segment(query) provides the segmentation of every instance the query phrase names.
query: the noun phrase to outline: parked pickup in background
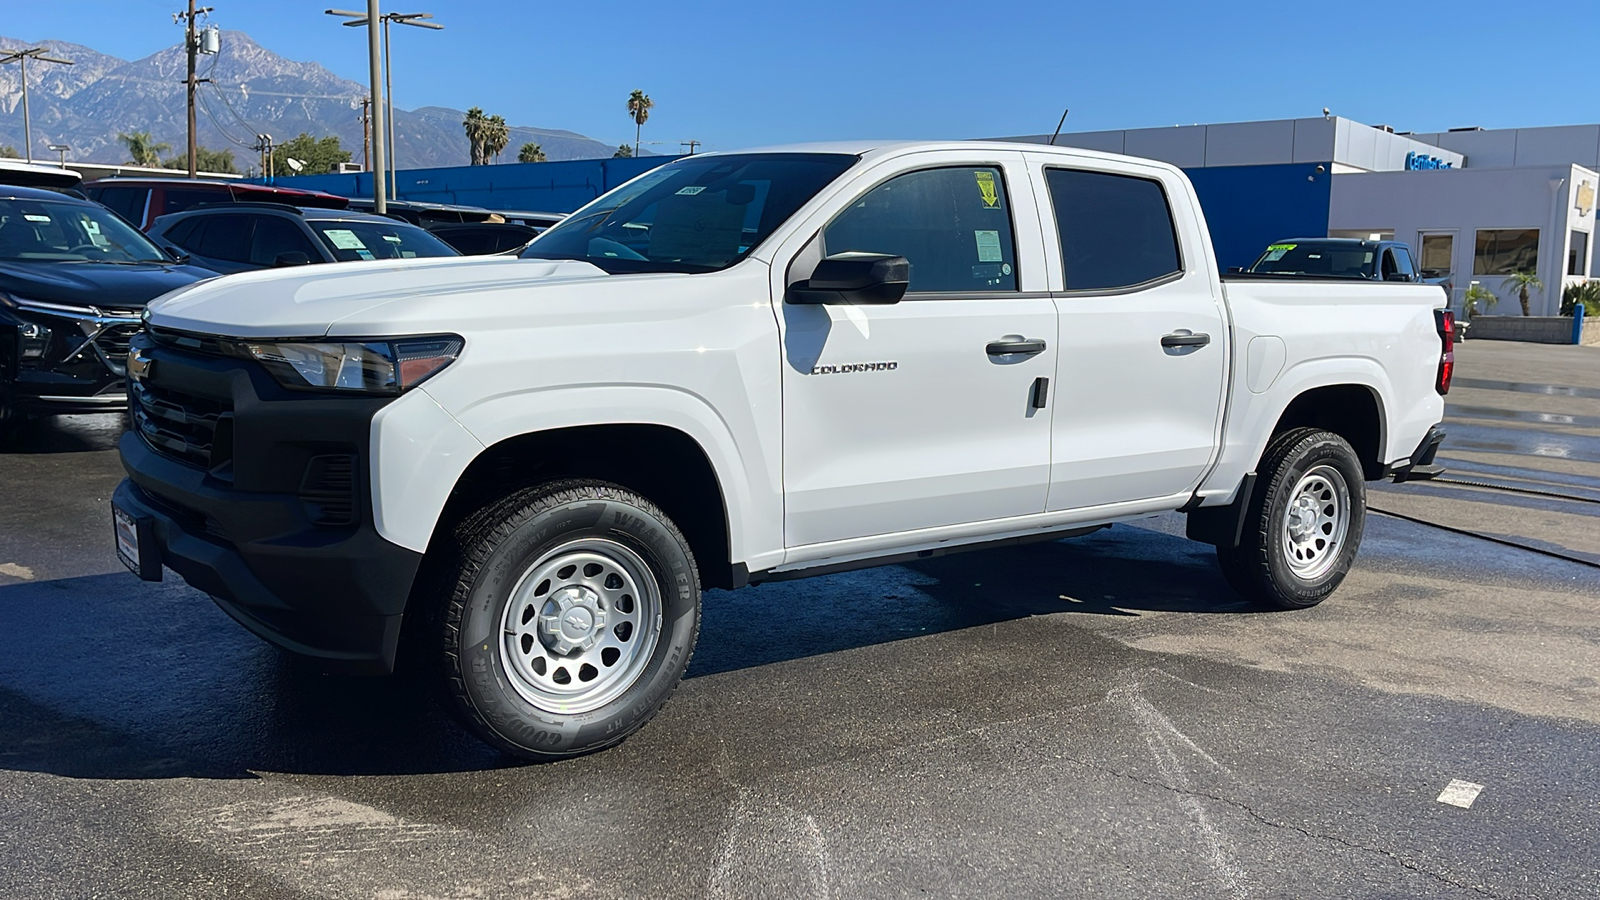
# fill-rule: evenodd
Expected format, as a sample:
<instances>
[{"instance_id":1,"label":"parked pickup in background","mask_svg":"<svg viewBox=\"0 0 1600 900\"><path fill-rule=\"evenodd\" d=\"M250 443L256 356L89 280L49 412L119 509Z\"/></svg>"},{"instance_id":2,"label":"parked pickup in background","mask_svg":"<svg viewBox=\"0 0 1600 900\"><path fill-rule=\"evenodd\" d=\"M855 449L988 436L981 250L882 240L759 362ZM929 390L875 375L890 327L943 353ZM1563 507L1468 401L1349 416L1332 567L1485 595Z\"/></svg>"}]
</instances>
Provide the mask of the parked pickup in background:
<instances>
[{"instance_id":1,"label":"parked pickup in background","mask_svg":"<svg viewBox=\"0 0 1600 900\"><path fill-rule=\"evenodd\" d=\"M685 158L646 173L584 207L536 239L519 258L417 259L247 272L173 292L155 304L129 355L134 427L120 442L127 476L112 499L119 554L148 580L171 568L262 638L344 669L389 671L401 650L431 661L465 724L494 746L535 760L581 753L618 743L663 706L689 663L700 625L700 593L990 545L1084 534L1118 521L1183 510L1191 538L1213 544L1230 584L1267 607L1307 607L1326 599L1349 570L1364 531L1364 482L1429 471L1453 365L1444 293L1424 283L1222 277L1192 185L1173 165L1073 149L996 143L828 144Z\"/></svg>"}]
</instances>

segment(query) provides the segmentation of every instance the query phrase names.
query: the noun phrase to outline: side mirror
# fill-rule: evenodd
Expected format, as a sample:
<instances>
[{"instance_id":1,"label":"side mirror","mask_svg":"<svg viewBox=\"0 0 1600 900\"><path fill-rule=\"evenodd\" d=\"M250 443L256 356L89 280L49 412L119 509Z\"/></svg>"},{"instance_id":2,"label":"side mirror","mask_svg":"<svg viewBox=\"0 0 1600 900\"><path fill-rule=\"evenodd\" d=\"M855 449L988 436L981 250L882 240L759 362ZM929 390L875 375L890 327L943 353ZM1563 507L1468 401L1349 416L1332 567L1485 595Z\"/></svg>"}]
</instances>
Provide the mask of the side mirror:
<instances>
[{"instance_id":1,"label":"side mirror","mask_svg":"<svg viewBox=\"0 0 1600 900\"><path fill-rule=\"evenodd\" d=\"M306 253L299 251L287 251L278 254L273 263L273 267L282 267L308 265L311 261L309 257Z\"/></svg>"},{"instance_id":2,"label":"side mirror","mask_svg":"<svg viewBox=\"0 0 1600 900\"><path fill-rule=\"evenodd\" d=\"M1408 283L1412 281L1411 276L1405 273L1399 272L1393 272L1384 276L1383 280L1389 282L1397 282Z\"/></svg>"},{"instance_id":3,"label":"side mirror","mask_svg":"<svg viewBox=\"0 0 1600 900\"><path fill-rule=\"evenodd\" d=\"M170 255L176 264L187 264L192 256L186 251L172 244L160 241L159 246Z\"/></svg>"},{"instance_id":4,"label":"side mirror","mask_svg":"<svg viewBox=\"0 0 1600 900\"><path fill-rule=\"evenodd\" d=\"M1231 266L1226 269L1228 274L1242 274L1245 272L1245 268L1241 266Z\"/></svg>"},{"instance_id":5,"label":"side mirror","mask_svg":"<svg viewBox=\"0 0 1600 900\"><path fill-rule=\"evenodd\" d=\"M905 257L878 253L848 252L827 257L819 261L809 280L794 285L787 292L785 302L797 304L846 304L869 305L893 304L900 301L908 289L910 264Z\"/></svg>"}]
</instances>

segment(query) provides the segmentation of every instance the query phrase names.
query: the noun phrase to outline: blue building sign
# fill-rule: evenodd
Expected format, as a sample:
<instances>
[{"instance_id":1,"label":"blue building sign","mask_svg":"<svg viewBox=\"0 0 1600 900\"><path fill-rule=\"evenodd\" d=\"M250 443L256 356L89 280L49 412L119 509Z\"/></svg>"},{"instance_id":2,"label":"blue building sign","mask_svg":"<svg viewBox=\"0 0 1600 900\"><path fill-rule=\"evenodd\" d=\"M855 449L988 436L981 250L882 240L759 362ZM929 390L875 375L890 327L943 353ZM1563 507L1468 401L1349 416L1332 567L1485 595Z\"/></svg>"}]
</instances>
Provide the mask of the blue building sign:
<instances>
[{"instance_id":1,"label":"blue building sign","mask_svg":"<svg viewBox=\"0 0 1600 900\"><path fill-rule=\"evenodd\" d=\"M1451 169L1453 165L1436 157L1414 152L1408 152L1405 159L1405 169L1409 171L1420 170Z\"/></svg>"}]
</instances>

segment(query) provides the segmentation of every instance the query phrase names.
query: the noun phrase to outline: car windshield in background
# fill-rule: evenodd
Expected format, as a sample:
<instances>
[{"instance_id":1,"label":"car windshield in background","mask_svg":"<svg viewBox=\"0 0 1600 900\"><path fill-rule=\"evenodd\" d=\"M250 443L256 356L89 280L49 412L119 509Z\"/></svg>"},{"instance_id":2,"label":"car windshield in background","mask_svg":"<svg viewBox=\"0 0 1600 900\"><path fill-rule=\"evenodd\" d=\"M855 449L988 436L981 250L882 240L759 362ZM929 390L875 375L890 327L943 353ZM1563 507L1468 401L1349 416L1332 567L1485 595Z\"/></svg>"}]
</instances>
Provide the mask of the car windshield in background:
<instances>
[{"instance_id":1,"label":"car windshield in background","mask_svg":"<svg viewBox=\"0 0 1600 900\"><path fill-rule=\"evenodd\" d=\"M1349 243L1304 241L1272 244L1247 271L1256 274L1278 274L1341 278L1371 279L1376 277L1376 250L1372 247Z\"/></svg>"},{"instance_id":2,"label":"car windshield in background","mask_svg":"<svg viewBox=\"0 0 1600 900\"><path fill-rule=\"evenodd\" d=\"M113 213L103 207L81 203L26 199L0 199L0 259L37 261L126 263L171 261L156 245Z\"/></svg>"},{"instance_id":3,"label":"car windshield in background","mask_svg":"<svg viewBox=\"0 0 1600 900\"><path fill-rule=\"evenodd\" d=\"M609 272L704 272L722 269L742 259L814 195L859 160L852 155L811 153L773 153L692 157L660 167L611 192L543 233L520 255L524 258L585 260Z\"/></svg>"},{"instance_id":4,"label":"car windshield in background","mask_svg":"<svg viewBox=\"0 0 1600 900\"><path fill-rule=\"evenodd\" d=\"M310 225L338 261L459 256L458 252L436 237L417 227L402 223L328 220L309 220Z\"/></svg>"}]
</instances>

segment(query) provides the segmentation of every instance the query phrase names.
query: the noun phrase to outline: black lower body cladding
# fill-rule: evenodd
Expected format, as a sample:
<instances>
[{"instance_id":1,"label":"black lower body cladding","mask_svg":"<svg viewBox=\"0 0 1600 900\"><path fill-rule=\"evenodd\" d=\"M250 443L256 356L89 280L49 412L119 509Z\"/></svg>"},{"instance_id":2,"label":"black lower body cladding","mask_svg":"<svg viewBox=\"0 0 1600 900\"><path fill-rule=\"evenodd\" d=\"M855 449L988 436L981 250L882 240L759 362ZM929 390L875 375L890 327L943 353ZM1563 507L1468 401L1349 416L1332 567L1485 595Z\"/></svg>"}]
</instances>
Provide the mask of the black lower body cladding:
<instances>
[{"instance_id":1,"label":"black lower body cladding","mask_svg":"<svg viewBox=\"0 0 1600 900\"><path fill-rule=\"evenodd\" d=\"M159 345L142 336L135 343L153 362L149 375L131 391L134 430L124 435L119 449L129 477L116 490L115 503L148 523L161 563L207 594L250 631L290 651L320 659L332 669L380 674L393 669L402 615L422 554L385 540L376 529L371 500L368 452L372 418L388 399L288 391L251 363Z\"/></svg>"}]
</instances>

